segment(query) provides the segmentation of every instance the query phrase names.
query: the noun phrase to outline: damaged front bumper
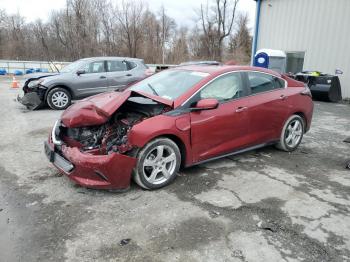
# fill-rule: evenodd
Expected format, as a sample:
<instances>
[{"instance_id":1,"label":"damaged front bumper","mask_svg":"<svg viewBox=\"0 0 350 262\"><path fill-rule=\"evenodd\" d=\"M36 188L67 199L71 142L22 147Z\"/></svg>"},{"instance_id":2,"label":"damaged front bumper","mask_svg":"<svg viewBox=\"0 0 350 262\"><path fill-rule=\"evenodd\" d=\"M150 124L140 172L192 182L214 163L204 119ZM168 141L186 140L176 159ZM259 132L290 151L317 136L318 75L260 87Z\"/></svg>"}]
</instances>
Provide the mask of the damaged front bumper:
<instances>
[{"instance_id":1,"label":"damaged front bumper","mask_svg":"<svg viewBox=\"0 0 350 262\"><path fill-rule=\"evenodd\" d=\"M82 152L76 147L70 147L62 143L56 136L55 127L48 141L44 141L45 153L51 163L62 173L68 176L71 180L80 185L88 188L103 189L124 190L129 188L130 184L132 170L136 164L136 158L118 153L113 153L106 155L95 155Z\"/></svg>"},{"instance_id":2,"label":"damaged front bumper","mask_svg":"<svg viewBox=\"0 0 350 262\"><path fill-rule=\"evenodd\" d=\"M47 91L47 87L38 83L30 84L34 81L40 81L42 80L36 78L33 78L26 80L24 84L22 89L24 94L22 96L18 95L16 100L25 106L30 110L35 110L40 108L44 106L45 104L45 95Z\"/></svg>"},{"instance_id":3,"label":"damaged front bumper","mask_svg":"<svg viewBox=\"0 0 350 262\"><path fill-rule=\"evenodd\" d=\"M35 110L40 108L45 105L45 104L40 97L36 92L27 92L21 97L19 94L17 97L17 101L24 105L25 106L30 110Z\"/></svg>"}]
</instances>

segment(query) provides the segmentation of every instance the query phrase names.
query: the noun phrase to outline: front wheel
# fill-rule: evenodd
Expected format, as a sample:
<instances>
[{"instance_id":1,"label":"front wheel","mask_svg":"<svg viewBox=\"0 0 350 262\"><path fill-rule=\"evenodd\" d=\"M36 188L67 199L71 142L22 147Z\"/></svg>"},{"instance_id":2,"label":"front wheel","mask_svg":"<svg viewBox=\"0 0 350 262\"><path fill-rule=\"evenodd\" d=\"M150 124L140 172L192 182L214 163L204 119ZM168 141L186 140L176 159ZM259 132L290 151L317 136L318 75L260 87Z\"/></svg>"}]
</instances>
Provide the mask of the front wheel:
<instances>
[{"instance_id":1,"label":"front wheel","mask_svg":"<svg viewBox=\"0 0 350 262\"><path fill-rule=\"evenodd\" d=\"M165 186L171 183L175 179L180 166L181 161L181 157L179 149L177 145L172 140L165 138L159 138L154 140L147 144L144 148L139 151L137 158L137 164L133 171L133 176L134 180L137 184L143 188L148 189L157 189Z\"/></svg>"},{"instance_id":2,"label":"front wheel","mask_svg":"<svg viewBox=\"0 0 350 262\"><path fill-rule=\"evenodd\" d=\"M51 108L55 110L62 110L67 108L71 103L71 95L68 90L65 89L60 87L58 87L51 90L50 90L47 96L47 103L49 106Z\"/></svg>"},{"instance_id":3,"label":"front wheel","mask_svg":"<svg viewBox=\"0 0 350 262\"><path fill-rule=\"evenodd\" d=\"M289 117L284 126L282 130L282 131L279 143L277 144L277 148L278 148L284 151L289 152L293 151L298 147L302 140L305 128L304 127L304 122L302 118L298 115L291 115L293 116Z\"/></svg>"}]
</instances>

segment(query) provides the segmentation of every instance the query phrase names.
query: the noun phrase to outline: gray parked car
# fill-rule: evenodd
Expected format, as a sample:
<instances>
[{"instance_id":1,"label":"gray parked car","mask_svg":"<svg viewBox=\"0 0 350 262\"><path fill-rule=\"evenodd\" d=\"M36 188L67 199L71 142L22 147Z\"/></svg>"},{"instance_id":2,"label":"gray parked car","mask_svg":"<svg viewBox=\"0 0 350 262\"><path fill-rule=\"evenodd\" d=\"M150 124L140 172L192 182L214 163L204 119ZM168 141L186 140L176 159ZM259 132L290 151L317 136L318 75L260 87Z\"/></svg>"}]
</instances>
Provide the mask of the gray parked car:
<instances>
[{"instance_id":1,"label":"gray parked car","mask_svg":"<svg viewBox=\"0 0 350 262\"><path fill-rule=\"evenodd\" d=\"M71 100L81 99L93 95L103 92L115 90L122 91L129 85L146 77L152 73L150 69L145 65L142 59L119 57L96 57L92 58L86 58L78 60L66 66L59 73L33 74L30 78L26 80L23 88L24 94L22 97L18 96L18 101L33 110L41 107L47 103L52 109L59 110L65 109L71 104Z\"/></svg>"}]
</instances>

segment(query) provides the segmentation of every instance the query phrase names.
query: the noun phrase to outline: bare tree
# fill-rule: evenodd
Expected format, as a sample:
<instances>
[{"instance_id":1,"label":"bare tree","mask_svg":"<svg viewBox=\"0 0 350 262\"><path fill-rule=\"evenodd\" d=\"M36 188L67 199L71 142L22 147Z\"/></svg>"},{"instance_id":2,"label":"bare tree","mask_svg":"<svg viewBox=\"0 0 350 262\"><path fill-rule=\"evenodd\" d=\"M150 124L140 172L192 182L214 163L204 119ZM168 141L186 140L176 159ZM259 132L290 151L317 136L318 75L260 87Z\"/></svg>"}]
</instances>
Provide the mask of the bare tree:
<instances>
[{"instance_id":1,"label":"bare tree","mask_svg":"<svg viewBox=\"0 0 350 262\"><path fill-rule=\"evenodd\" d=\"M145 13L143 21L144 26L143 29L143 36L142 49L140 54L144 59L150 63L155 63L160 62L160 58L162 57L162 44L161 27L159 22L155 14L148 10Z\"/></svg>"},{"instance_id":2,"label":"bare tree","mask_svg":"<svg viewBox=\"0 0 350 262\"><path fill-rule=\"evenodd\" d=\"M174 38L171 50L169 53L169 61L172 61L172 63L178 64L182 62L185 62L189 60L190 56L187 36L188 32L187 28L183 27L181 28L180 28L177 34L177 37Z\"/></svg>"},{"instance_id":3,"label":"bare tree","mask_svg":"<svg viewBox=\"0 0 350 262\"><path fill-rule=\"evenodd\" d=\"M5 11L1 9L0 10L0 57L3 57L5 52L5 49L4 44L6 43L5 38L5 21L7 16Z\"/></svg>"},{"instance_id":4,"label":"bare tree","mask_svg":"<svg viewBox=\"0 0 350 262\"><path fill-rule=\"evenodd\" d=\"M4 24L5 28L7 29L6 36L8 40L6 47L7 51L7 52L10 56L18 58L22 57L26 57L25 46L22 44L25 40L25 21L23 17L21 17L19 13L5 17Z\"/></svg>"},{"instance_id":5,"label":"bare tree","mask_svg":"<svg viewBox=\"0 0 350 262\"><path fill-rule=\"evenodd\" d=\"M166 12L164 6L162 6L160 12L160 22L162 41L161 40L162 46L162 61L163 65L165 63L166 51L166 45L169 40L169 39L176 28L176 25L175 20L166 15Z\"/></svg>"},{"instance_id":6,"label":"bare tree","mask_svg":"<svg viewBox=\"0 0 350 262\"><path fill-rule=\"evenodd\" d=\"M142 2L133 2L129 1L127 2L123 0L120 9L118 9L117 17L119 21L121 28L121 32L124 37L124 41L128 49L129 57L137 57L138 45L142 38L142 18L144 14L145 10L144 6Z\"/></svg>"},{"instance_id":7,"label":"bare tree","mask_svg":"<svg viewBox=\"0 0 350 262\"><path fill-rule=\"evenodd\" d=\"M178 28L175 20L167 15L165 7L161 8L158 12L151 11L142 0L66 0L65 6L60 10L52 12L46 23L40 20L28 24L20 14L8 15L5 11L0 9L0 58L7 59L25 59L58 60L73 61L83 57L107 55L114 56L126 56L143 58L148 63L179 63L189 60L206 59L215 59L219 60L234 56L238 56L243 52L246 57L250 43L239 39L248 39L249 32L245 29L243 20L238 22L238 30L234 31L236 8L238 0L211 0L211 4L202 5L198 13L198 22L192 29ZM226 40L231 33L231 41ZM233 36L232 31L236 32Z\"/></svg>"},{"instance_id":8,"label":"bare tree","mask_svg":"<svg viewBox=\"0 0 350 262\"><path fill-rule=\"evenodd\" d=\"M215 0L215 3L212 7L207 4L204 7L201 3L200 16L200 20L204 36L206 46L208 50L208 54L211 59L221 60L222 56L223 42L226 37L230 35L233 27L236 11L237 5L240 0Z\"/></svg>"},{"instance_id":9,"label":"bare tree","mask_svg":"<svg viewBox=\"0 0 350 262\"><path fill-rule=\"evenodd\" d=\"M99 0L101 1L97 1L96 5L97 9L100 14L104 14L101 17L101 41L103 44L103 54L106 55L112 55L116 52L116 48L115 41L113 38L114 24L114 20L113 13L114 9L111 3L112 2L108 2L105 0Z\"/></svg>"},{"instance_id":10,"label":"bare tree","mask_svg":"<svg viewBox=\"0 0 350 262\"><path fill-rule=\"evenodd\" d=\"M228 47L229 57L232 57L236 62L245 64L249 63L250 59L252 40L252 38L249 31L248 24L249 19L247 14L241 14L239 17L237 25L237 29L235 33L230 38L230 39Z\"/></svg>"},{"instance_id":11,"label":"bare tree","mask_svg":"<svg viewBox=\"0 0 350 262\"><path fill-rule=\"evenodd\" d=\"M44 26L42 22L39 18L39 21L38 19L34 25L33 23L33 33L36 38L38 43L39 43L43 50L42 54L44 54L42 58L43 60L46 57L47 60L50 60L51 56L49 47L47 41L49 38L47 34L48 32L47 27L45 24Z\"/></svg>"}]
</instances>

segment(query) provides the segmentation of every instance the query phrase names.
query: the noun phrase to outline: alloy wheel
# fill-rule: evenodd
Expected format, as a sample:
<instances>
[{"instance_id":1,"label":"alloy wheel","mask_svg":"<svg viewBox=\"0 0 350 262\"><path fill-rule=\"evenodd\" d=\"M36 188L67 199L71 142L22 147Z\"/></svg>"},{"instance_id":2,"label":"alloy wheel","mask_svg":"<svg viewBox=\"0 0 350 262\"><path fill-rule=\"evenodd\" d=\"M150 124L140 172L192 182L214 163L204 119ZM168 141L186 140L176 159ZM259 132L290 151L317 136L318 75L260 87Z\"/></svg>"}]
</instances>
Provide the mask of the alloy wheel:
<instances>
[{"instance_id":1,"label":"alloy wheel","mask_svg":"<svg viewBox=\"0 0 350 262\"><path fill-rule=\"evenodd\" d=\"M299 119L294 119L296 120L291 121L288 126L285 135L285 142L288 146L292 148L296 147L299 143L302 137L303 130L303 126Z\"/></svg>"},{"instance_id":2,"label":"alloy wheel","mask_svg":"<svg viewBox=\"0 0 350 262\"><path fill-rule=\"evenodd\" d=\"M166 145L159 145L149 152L144 161L143 166L143 171L145 175L145 179L152 184L161 184L168 180L172 176L175 171L176 167L176 158L175 151L170 147Z\"/></svg>"}]
</instances>

